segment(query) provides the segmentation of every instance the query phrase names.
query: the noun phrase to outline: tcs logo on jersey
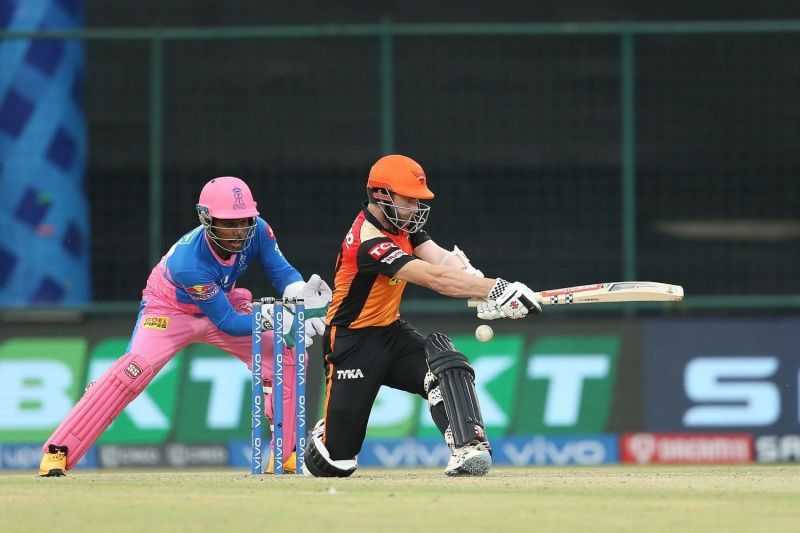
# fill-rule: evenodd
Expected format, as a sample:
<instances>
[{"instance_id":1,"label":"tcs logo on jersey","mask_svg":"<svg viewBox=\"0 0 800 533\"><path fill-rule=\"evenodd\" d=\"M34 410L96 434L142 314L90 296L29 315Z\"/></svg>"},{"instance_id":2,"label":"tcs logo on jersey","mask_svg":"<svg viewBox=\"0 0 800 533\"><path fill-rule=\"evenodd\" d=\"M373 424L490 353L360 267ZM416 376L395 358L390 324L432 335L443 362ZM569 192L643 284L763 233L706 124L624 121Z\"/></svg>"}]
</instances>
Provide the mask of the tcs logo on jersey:
<instances>
[{"instance_id":1,"label":"tcs logo on jersey","mask_svg":"<svg viewBox=\"0 0 800 533\"><path fill-rule=\"evenodd\" d=\"M379 259L385 255L390 251L397 248L396 244L389 242L383 242L376 245L369 250L369 255L376 259Z\"/></svg>"},{"instance_id":2,"label":"tcs logo on jersey","mask_svg":"<svg viewBox=\"0 0 800 533\"><path fill-rule=\"evenodd\" d=\"M376 245L369 249L369 254L376 259L379 259L388 253L392 250L397 250L397 245L392 242L383 242Z\"/></svg>"}]
</instances>

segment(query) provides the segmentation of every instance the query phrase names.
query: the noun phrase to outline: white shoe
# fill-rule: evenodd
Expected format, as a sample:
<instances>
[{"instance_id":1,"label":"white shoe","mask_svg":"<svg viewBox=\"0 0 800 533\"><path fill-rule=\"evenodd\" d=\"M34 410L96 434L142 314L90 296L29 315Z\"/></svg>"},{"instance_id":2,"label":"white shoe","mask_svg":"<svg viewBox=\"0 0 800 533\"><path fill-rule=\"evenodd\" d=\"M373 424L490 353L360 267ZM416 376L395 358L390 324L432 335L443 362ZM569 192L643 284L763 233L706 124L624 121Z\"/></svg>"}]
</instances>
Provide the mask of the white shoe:
<instances>
[{"instance_id":1,"label":"white shoe","mask_svg":"<svg viewBox=\"0 0 800 533\"><path fill-rule=\"evenodd\" d=\"M465 445L454 450L444 472L447 476L482 476L488 473L492 465L492 460L489 443L481 441L473 441Z\"/></svg>"}]
</instances>

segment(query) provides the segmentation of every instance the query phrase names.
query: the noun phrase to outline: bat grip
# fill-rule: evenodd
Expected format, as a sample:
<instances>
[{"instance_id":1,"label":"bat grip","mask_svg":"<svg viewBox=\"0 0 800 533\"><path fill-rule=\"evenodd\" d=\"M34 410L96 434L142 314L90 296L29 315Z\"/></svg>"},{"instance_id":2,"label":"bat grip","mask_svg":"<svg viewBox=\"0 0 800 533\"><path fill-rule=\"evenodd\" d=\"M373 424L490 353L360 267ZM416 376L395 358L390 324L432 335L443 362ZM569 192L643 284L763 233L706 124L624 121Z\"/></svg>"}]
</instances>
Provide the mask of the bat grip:
<instances>
[{"instance_id":1,"label":"bat grip","mask_svg":"<svg viewBox=\"0 0 800 533\"><path fill-rule=\"evenodd\" d=\"M487 300L481 299L473 299L468 299L467 304L469 308L477 308L480 304L485 302ZM528 308L529 310L533 308L533 305L526 297L524 303ZM539 293L535 293L536 298L539 303L543 303Z\"/></svg>"},{"instance_id":2,"label":"bat grip","mask_svg":"<svg viewBox=\"0 0 800 533\"><path fill-rule=\"evenodd\" d=\"M524 295L519 295L519 299L525 306L529 311L535 309L535 306L533 302Z\"/></svg>"}]
</instances>

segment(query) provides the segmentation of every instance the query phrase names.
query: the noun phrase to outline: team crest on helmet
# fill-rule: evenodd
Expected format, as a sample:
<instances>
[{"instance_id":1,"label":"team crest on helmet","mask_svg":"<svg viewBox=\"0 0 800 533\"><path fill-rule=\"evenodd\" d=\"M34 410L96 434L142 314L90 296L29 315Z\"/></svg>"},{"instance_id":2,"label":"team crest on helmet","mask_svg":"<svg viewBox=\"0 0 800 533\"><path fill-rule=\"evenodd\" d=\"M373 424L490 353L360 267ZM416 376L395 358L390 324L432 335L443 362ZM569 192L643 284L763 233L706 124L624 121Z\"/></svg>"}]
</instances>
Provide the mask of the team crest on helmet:
<instances>
[{"instance_id":1,"label":"team crest on helmet","mask_svg":"<svg viewBox=\"0 0 800 533\"><path fill-rule=\"evenodd\" d=\"M242 189L238 187L234 187L232 190L234 198L234 203L232 207L233 210L240 210L247 209L247 206L244 201Z\"/></svg>"}]
</instances>

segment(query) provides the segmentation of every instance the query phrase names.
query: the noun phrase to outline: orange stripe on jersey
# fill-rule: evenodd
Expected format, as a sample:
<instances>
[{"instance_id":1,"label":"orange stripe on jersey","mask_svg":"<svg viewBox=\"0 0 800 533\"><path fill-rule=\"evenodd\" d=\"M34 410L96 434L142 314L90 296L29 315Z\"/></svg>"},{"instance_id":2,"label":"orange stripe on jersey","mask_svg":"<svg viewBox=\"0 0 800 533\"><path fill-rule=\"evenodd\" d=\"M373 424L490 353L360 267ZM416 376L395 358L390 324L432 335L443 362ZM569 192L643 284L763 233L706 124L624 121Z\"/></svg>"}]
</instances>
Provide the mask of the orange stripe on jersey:
<instances>
[{"instance_id":1,"label":"orange stripe on jersey","mask_svg":"<svg viewBox=\"0 0 800 533\"><path fill-rule=\"evenodd\" d=\"M323 443L326 443L327 433L327 419L328 407L331 394L332 383L334 372L334 367L333 363L330 363L327 358L330 353L332 353L335 345L336 332L337 328L333 326L330 332L330 345L327 347L329 351L325 355L325 359L328 363L329 370L326 381L326 390L323 414L324 424L324 430L322 439Z\"/></svg>"},{"instance_id":2,"label":"orange stripe on jersey","mask_svg":"<svg viewBox=\"0 0 800 533\"><path fill-rule=\"evenodd\" d=\"M337 259L332 301L326 319L326 324L358 329L371 326L383 326L391 324L399 318L399 309L406 282L392 277L404 265L414 259L412 240L407 233L392 233L380 226L380 222L365 208L357 217L346 236ZM422 237L428 238L423 232Z\"/></svg>"},{"instance_id":3,"label":"orange stripe on jersey","mask_svg":"<svg viewBox=\"0 0 800 533\"><path fill-rule=\"evenodd\" d=\"M322 439L323 444L327 442L327 416L329 403L331 392L334 371L334 367L333 363L328 363L328 374L326 382L326 394L325 399L323 416L324 422L324 429Z\"/></svg>"}]
</instances>

